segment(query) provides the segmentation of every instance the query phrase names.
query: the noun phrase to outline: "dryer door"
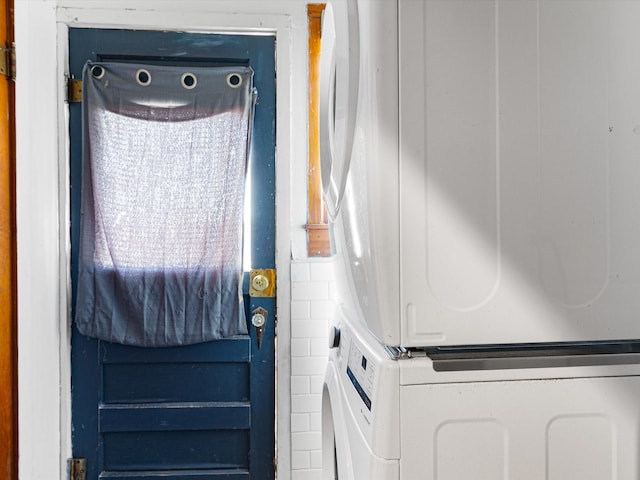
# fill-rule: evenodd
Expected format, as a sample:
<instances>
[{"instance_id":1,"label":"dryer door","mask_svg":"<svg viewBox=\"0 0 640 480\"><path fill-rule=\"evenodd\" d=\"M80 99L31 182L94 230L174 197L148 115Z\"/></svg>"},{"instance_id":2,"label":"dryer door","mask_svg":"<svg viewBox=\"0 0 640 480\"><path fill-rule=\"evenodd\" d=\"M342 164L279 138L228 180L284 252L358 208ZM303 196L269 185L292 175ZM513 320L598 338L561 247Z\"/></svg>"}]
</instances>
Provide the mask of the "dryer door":
<instances>
[{"instance_id":1,"label":"dryer door","mask_svg":"<svg viewBox=\"0 0 640 480\"><path fill-rule=\"evenodd\" d=\"M365 323L383 343L396 345L400 342L399 309L399 284L398 129L398 76L397 1L342 0L330 2L326 9L323 28L321 122L322 159L326 198L329 205L335 242L336 288L339 303L350 320Z\"/></svg>"},{"instance_id":2,"label":"dryer door","mask_svg":"<svg viewBox=\"0 0 640 480\"><path fill-rule=\"evenodd\" d=\"M324 11L321 50L320 98L320 134L323 189L331 218L337 215L343 196L352 152L357 110L360 58L358 6L356 0L336 0L328 3Z\"/></svg>"}]
</instances>

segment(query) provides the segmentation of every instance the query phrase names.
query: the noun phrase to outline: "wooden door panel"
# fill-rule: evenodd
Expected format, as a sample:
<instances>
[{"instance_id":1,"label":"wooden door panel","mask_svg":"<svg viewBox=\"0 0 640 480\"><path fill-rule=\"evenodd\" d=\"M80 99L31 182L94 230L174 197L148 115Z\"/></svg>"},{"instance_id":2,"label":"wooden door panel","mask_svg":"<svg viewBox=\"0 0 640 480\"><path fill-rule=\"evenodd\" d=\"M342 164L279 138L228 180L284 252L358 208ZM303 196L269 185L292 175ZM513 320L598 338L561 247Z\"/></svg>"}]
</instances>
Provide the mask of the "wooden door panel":
<instances>
[{"instance_id":1,"label":"wooden door panel","mask_svg":"<svg viewBox=\"0 0 640 480\"><path fill-rule=\"evenodd\" d=\"M72 396L73 456L87 458L87 479L92 480L109 478L189 480L245 478L268 479L274 477L274 325L275 299L251 299L245 293L245 312L249 322L253 308L264 306L271 316L259 347L254 329L249 325L250 334L223 340L181 347L147 348L113 344L82 336L74 326L72 332ZM252 142L253 208L254 259L265 268L273 268L275 259L274 227L275 91L274 38L269 36L218 35L112 30L70 29L70 71L77 79L86 60L151 62L182 65L194 63L200 66L249 65L255 70L254 84L258 91ZM80 104L71 104L70 109L71 162L71 220L73 296L75 300L81 169Z\"/></svg>"}]
</instances>

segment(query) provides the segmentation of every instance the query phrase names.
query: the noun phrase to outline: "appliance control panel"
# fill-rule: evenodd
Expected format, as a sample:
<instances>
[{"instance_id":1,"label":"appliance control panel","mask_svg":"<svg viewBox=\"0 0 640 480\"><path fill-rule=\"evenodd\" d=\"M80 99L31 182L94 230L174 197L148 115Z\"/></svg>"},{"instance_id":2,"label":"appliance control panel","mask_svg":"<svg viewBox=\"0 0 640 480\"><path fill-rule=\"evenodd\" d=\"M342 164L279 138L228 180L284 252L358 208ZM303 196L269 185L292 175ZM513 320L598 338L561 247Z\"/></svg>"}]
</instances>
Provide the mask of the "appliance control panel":
<instances>
[{"instance_id":1,"label":"appliance control panel","mask_svg":"<svg viewBox=\"0 0 640 480\"><path fill-rule=\"evenodd\" d=\"M366 357L354 342L352 341L350 345L349 354L347 365L347 375L368 410L371 411L372 405L373 389L375 377L376 369L375 363Z\"/></svg>"}]
</instances>

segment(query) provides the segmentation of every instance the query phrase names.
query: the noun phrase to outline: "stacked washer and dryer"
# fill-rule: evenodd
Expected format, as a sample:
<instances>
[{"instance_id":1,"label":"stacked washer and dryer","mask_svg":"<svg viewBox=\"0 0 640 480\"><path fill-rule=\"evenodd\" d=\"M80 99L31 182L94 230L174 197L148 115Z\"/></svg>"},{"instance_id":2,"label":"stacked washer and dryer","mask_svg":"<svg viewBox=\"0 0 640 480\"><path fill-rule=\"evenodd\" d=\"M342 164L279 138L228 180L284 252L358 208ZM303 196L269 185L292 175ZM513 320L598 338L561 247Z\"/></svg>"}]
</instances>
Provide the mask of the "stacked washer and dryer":
<instances>
[{"instance_id":1,"label":"stacked washer and dryer","mask_svg":"<svg viewBox=\"0 0 640 480\"><path fill-rule=\"evenodd\" d=\"M334 230L338 305L323 393L323 449L325 478L347 480L459 480L463 479L636 480L640 477L640 84L640 2L596 0L332 0L326 7L323 28L321 122L323 181Z\"/></svg>"}]
</instances>

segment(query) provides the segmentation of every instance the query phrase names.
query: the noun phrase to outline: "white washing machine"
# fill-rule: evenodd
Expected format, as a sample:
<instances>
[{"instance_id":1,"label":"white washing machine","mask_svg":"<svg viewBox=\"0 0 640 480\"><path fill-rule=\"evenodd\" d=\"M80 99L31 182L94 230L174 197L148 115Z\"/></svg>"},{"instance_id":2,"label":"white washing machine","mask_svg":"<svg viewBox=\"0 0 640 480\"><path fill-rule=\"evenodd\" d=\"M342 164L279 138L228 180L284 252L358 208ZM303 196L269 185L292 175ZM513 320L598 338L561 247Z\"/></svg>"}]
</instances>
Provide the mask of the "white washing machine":
<instances>
[{"instance_id":1,"label":"white washing machine","mask_svg":"<svg viewBox=\"0 0 640 480\"><path fill-rule=\"evenodd\" d=\"M529 356L470 356L463 358L442 354L429 357L424 354L385 347L359 322L342 321L336 328L336 338L325 377L322 405L323 423L323 478L346 480L456 480L464 479L637 480L640 476L638 453L640 421L640 380L639 355L629 353L575 356L531 351Z\"/></svg>"},{"instance_id":2,"label":"white washing machine","mask_svg":"<svg viewBox=\"0 0 640 480\"><path fill-rule=\"evenodd\" d=\"M637 479L640 432L638 397L640 386L640 225L636 213L640 200L640 64L636 61L640 42L640 2L551 0L333 0L327 4L323 29L321 127L323 184L335 234L339 340L332 349L325 383L323 433L326 478L367 479Z\"/></svg>"},{"instance_id":3,"label":"white washing machine","mask_svg":"<svg viewBox=\"0 0 640 480\"><path fill-rule=\"evenodd\" d=\"M376 341L366 329L352 330L345 322L333 330L332 347L324 384L322 414L323 424L323 461L324 479L399 479L399 378L398 363L390 359L383 346Z\"/></svg>"}]
</instances>

